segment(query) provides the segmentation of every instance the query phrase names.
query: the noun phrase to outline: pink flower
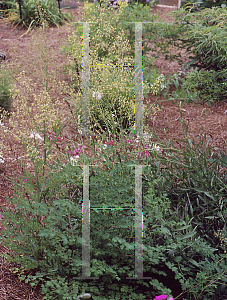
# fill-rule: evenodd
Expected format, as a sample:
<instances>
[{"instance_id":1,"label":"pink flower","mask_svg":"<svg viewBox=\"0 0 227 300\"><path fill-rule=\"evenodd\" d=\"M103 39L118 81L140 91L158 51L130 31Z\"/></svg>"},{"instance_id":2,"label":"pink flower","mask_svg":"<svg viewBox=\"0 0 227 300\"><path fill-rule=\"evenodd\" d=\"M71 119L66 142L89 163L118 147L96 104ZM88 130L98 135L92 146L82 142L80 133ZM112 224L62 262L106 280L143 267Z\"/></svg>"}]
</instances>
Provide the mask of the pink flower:
<instances>
[{"instance_id":1,"label":"pink flower","mask_svg":"<svg viewBox=\"0 0 227 300\"><path fill-rule=\"evenodd\" d=\"M56 229L54 228L52 229L50 230L53 231Z\"/></svg>"},{"instance_id":2,"label":"pink flower","mask_svg":"<svg viewBox=\"0 0 227 300\"><path fill-rule=\"evenodd\" d=\"M146 150L142 152L139 152L140 157L143 157L143 155L149 156L149 154L148 150Z\"/></svg>"},{"instance_id":3,"label":"pink flower","mask_svg":"<svg viewBox=\"0 0 227 300\"><path fill-rule=\"evenodd\" d=\"M78 144L78 148L79 146L78 150L81 152L83 152L82 148L86 148L87 147L82 145L84 144Z\"/></svg>"},{"instance_id":4,"label":"pink flower","mask_svg":"<svg viewBox=\"0 0 227 300\"><path fill-rule=\"evenodd\" d=\"M108 145L113 145L114 147L114 140L109 141L111 142L107 142Z\"/></svg>"},{"instance_id":5,"label":"pink flower","mask_svg":"<svg viewBox=\"0 0 227 300\"><path fill-rule=\"evenodd\" d=\"M149 156L149 154L147 150L143 152L145 153L144 154L147 156Z\"/></svg>"},{"instance_id":6,"label":"pink flower","mask_svg":"<svg viewBox=\"0 0 227 300\"><path fill-rule=\"evenodd\" d=\"M75 150L73 155L75 156L79 153L79 149L77 149Z\"/></svg>"},{"instance_id":7,"label":"pink flower","mask_svg":"<svg viewBox=\"0 0 227 300\"><path fill-rule=\"evenodd\" d=\"M128 143L131 143L132 141L128 139L127 140L126 142Z\"/></svg>"},{"instance_id":8,"label":"pink flower","mask_svg":"<svg viewBox=\"0 0 227 300\"><path fill-rule=\"evenodd\" d=\"M153 299L156 300L165 300L167 297L167 295L159 295L161 296L157 296Z\"/></svg>"},{"instance_id":9,"label":"pink flower","mask_svg":"<svg viewBox=\"0 0 227 300\"><path fill-rule=\"evenodd\" d=\"M23 183L27 182L27 180L26 178L23 182Z\"/></svg>"},{"instance_id":10,"label":"pink flower","mask_svg":"<svg viewBox=\"0 0 227 300\"><path fill-rule=\"evenodd\" d=\"M4 218L0 213L0 220Z\"/></svg>"},{"instance_id":11,"label":"pink flower","mask_svg":"<svg viewBox=\"0 0 227 300\"><path fill-rule=\"evenodd\" d=\"M156 300L163 300L167 299L167 295L159 295L161 296L157 296L153 299ZM169 297L168 300L175 300L171 297Z\"/></svg>"},{"instance_id":12,"label":"pink flower","mask_svg":"<svg viewBox=\"0 0 227 300\"><path fill-rule=\"evenodd\" d=\"M58 139L57 140L57 141L61 139L58 135L57 137L57 135L54 131L53 133L54 137L52 136L50 136L50 140L54 138Z\"/></svg>"}]
</instances>

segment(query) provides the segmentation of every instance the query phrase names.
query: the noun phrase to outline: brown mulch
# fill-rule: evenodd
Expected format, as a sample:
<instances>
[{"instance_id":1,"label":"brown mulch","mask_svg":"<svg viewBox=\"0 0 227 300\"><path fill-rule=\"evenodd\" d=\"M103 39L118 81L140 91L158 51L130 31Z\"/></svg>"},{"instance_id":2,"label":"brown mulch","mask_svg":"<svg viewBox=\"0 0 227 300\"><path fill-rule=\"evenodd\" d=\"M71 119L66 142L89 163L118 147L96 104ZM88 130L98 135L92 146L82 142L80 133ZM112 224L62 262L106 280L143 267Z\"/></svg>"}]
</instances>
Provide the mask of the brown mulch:
<instances>
[{"instance_id":1,"label":"brown mulch","mask_svg":"<svg viewBox=\"0 0 227 300\"><path fill-rule=\"evenodd\" d=\"M202 133L201 128L201 114L204 108L206 109L206 118L207 134L210 139L210 143L217 147L221 150L227 139L227 133L225 129L227 122L226 118L227 106L227 102L222 104L204 105L197 106L196 104L184 104L181 106L183 115L189 126L189 132L193 137L197 137ZM0 52L6 53L7 57L6 64L13 65L18 61L23 58L27 48L31 41L32 31L27 34L25 29L14 28L4 21L0 19ZM42 299L41 295L38 287L33 288L28 284L21 282L15 274L8 269L14 265L7 264L1 256L0 261L0 300L33 299ZM164 129L172 141L182 137L182 133L180 119L180 113L177 105L175 105L160 96L158 100L161 106L161 111L159 111L153 123L151 123L151 129L155 129L160 138L166 138ZM23 153L19 153L16 145L12 145L12 156L5 159L5 163L0 165L0 181L0 205L5 207L7 198L12 198L13 192L9 178L15 178L23 173L15 158L23 155ZM68 34L72 29L72 25L67 24L59 28L51 27L46 32L48 42L56 53L56 58L58 63L63 63L63 57L60 46L65 43ZM154 62L154 66L162 73L166 75L172 74L180 69L180 67L177 62L166 62L162 56ZM170 11L174 11L174 8L158 7L153 9L154 14L160 11L160 15L163 20L169 21L173 21L173 17L165 15ZM79 20L84 5L80 5L79 8L71 10L76 20ZM0 244L0 254L7 253L9 249ZM149 100L152 104L156 99L156 97L150 95ZM186 54L182 52L182 56L186 58ZM202 121L203 126L205 121Z\"/></svg>"}]
</instances>

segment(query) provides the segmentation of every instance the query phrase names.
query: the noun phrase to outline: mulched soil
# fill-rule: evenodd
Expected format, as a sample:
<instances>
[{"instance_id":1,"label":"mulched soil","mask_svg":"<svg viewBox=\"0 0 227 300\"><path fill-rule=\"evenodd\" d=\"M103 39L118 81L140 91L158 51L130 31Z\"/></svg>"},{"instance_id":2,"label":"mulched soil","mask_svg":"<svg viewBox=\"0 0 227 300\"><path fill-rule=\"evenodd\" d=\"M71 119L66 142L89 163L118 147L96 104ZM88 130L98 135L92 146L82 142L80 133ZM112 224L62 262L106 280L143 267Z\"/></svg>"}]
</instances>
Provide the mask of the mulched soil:
<instances>
[{"instance_id":1,"label":"mulched soil","mask_svg":"<svg viewBox=\"0 0 227 300\"><path fill-rule=\"evenodd\" d=\"M202 132L200 124L204 125L204 121L201 122L201 113L205 107L206 117L207 134L210 139L210 143L217 147L221 150L226 141L227 135L225 128L227 124L227 103L218 104L216 103L210 106L206 105L186 104L181 105L183 115L188 124L189 134L194 138L200 136ZM26 34L26 29L12 28L7 21L0 19L0 52L6 53L7 57L6 64L13 66L15 64L23 58L30 43L33 31ZM25 299L43 299L39 291L39 287L33 288L31 286L20 281L17 276L8 269L15 265L7 264L1 256L0 261L0 299L8 300ZM176 140L182 137L182 133L180 119L180 114L177 103L175 105L160 96L158 100L161 106L161 109L154 120L150 125L152 130L156 131L160 138L166 139L165 131L171 140ZM9 178L15 178L23 172L18 164L16 158L24 155L19 152L16 145L12 145L12 156L5 159L5 163L0 166L0 200L0 205L4 207L7 203L6 198L12 198L13 192ZM47 41L56 54L56 62L60 64L64 62L64 57L59 46L66 42L67 35L72 29L72 25L67 24L59 28L52 27L46 30ZM180 69L180 67L177 62L171 62L165 61L164 57L159 57L154 64L162 74L167 75L172 74ZM175 8L158 7L153 9L154 14L160 11L160 15L162 19L170 22L173 21L173 17L166 14ZM79 20L84 5L81 5L77 8L72 10L75 20ZM9 252L9 249L0 244L0 254ZM155 103L156 97L149 95L148 102ZM186 55L183 51L181 56L187 59ZM11 142L7 140L2 140L6 143Z\"/></svg>"}]
</instances>

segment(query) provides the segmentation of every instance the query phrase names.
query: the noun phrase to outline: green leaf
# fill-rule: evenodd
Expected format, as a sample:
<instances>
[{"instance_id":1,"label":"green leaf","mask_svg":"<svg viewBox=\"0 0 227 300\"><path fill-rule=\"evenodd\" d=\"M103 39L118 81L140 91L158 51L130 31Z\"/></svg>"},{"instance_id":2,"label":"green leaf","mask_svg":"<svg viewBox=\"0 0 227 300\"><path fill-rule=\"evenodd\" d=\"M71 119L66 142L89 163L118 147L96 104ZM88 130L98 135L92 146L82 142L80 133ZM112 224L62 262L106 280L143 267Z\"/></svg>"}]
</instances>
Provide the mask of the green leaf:
<instances>
[{"instance_id":1,"label":"green leaf","mask_svg":"<svg viewBox=\"0 0 227 300\"><path fill-rule=\"evenodd\" d=\"M188 233L179 239L182 240L193 237L193 236L197 233L193 231L193 232Z\"/></svg>"},{"instance_id":2,"label":"green leaf","mask_svg":"<svg viewBox=\"0 0 227 300\"><path fill-rule=\"evenodd\" d=\"M186 225L184 226L175 230L179 231L183 230L193 227L191 225Z\"/></svg>"},{"instance_id":3,"label":"green leaf","mask_svg":"<svg viewBox=\"0 0 227 300\"><path fill-rule=\"evenodd\" d=\"M189 261L190 262L197 267L200 268L199 264L194 260L190 258Z\"/></svg>"}]
</instances>

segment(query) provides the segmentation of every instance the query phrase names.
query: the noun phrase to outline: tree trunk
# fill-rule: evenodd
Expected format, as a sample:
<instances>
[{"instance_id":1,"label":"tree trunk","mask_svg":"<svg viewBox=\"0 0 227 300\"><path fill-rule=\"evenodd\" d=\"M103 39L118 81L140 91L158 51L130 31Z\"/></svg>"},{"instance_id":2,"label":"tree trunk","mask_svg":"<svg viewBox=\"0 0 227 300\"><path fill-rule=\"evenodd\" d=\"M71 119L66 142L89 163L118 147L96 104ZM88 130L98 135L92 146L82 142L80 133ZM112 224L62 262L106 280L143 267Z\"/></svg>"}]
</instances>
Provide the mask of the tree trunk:
<instances>
[{"instance_id":1,"label":"tree trunk","mask_svg":"<svg viewBox=\"0 0 227 300\"><path fill-rule=\"evenodd\" d=\"M22 7L21 7L23 3L23 0L18 0L19 7L20 17L21 21L22 19Z\"/></svg>"}]
</instances>

